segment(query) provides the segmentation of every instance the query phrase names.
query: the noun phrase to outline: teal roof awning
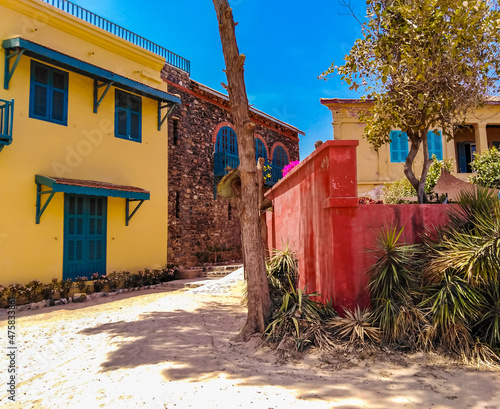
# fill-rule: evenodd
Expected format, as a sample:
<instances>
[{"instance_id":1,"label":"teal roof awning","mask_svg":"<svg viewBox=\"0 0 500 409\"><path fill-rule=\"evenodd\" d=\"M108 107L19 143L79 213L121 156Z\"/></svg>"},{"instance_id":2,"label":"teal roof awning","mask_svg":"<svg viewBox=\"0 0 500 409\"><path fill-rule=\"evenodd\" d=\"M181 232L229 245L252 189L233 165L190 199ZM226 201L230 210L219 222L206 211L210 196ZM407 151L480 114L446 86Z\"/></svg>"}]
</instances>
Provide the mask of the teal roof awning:
<instances>
[{"instance_id":1,"label":"teal roof awning","mask_svg":"<svg viewBox=\"0 0 500 409\"><path fill-rule=\"evenodd\" d=\"M150 200L150 192L137 187L121 185L117 185L105 182L86 180L61 178L57 177L49 177L41 175L35 175L35 182L37 186L36 223L39 224L42 215L55 193L59 192L78 195L102 196L107 197L126 198L125 220L127 226L130 220L145 200ZM135 209L130 213L130 202L139 202ZM42 206L41 200L42 195L49 195ZM42 190L42 185L49 189Z\"/></svg>"},{"instance_id":2,"label":"teal roof awning","mask_svg":"<svg viewBox=\"0 0 500 409\"><path fill-rule=\"evenodd\" d=\"M150 192L140 188L129 186L117 185L109 183L96 181L50 177L39 175L35 175L35 183L46 186L54 192L60 192L74 194L123 198L146 200L150 200Z\"/></svg>"},{"instance_id":3,"label":"teal roof awning","mask_svg":"<svg viewBox=\"0 0 500 409\"><path fill-rule=\"evenodd\" d=\"M181 101L179 97L128 78L91 64L20 37L16 37L3 40L2 46L6 51L6 74L4 80L4 88L8 89L10 79L14 71L21 56L26 55L70 71L89 77L107 84L111 83L116 87L131 92L162 102L169 102L178 105ZM9 59L17 57L10 69Z\"/></svg>"}]
</instances>

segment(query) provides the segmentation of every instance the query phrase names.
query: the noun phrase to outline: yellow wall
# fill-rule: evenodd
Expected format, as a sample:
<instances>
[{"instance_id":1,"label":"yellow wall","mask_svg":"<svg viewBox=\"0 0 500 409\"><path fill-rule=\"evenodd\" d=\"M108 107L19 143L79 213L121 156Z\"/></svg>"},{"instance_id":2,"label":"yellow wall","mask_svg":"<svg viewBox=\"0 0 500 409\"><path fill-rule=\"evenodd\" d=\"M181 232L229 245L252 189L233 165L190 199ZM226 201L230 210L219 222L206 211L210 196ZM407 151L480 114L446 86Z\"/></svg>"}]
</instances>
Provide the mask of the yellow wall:
<instances>
[{"instance_id":1,"label":"yellow wall","mask_svg":"<svg viewBox=\"0 0 500 409\"><path fill-rule=\"evenodd\" d=\"M30 58L23 55L10 83L9 91L3 89L3 66L0 72L0 99L15 100L13 131L13 142L0 153L0 283L26 282L36 278L46 282L53 278L62 278L64 198L62 193L57 193L42 216L40 225L35 224L36 185L34 181L35 174L101 181L143 188L151 192L151 200L145 202L131 220L129 226L125 226L125 198L108 198L107 245L107 272L126 269L131 271L166 263L167 233L167 126L157 131L157 102L142 96L142 143L115 138L114 133L115 88L111 88L101 104L97 114L93 114L93 79L69 71L68 122L67 126L29 118ZM163 63L161 58L116 38L99 32L85 23L34 0L0 0L0 40L19 34L25 38L157 88L166 88L158 81Z\"/></svg>"},{"instance_id":2,"label":"yellow wall","mask_svg":"<svg viewBox=\"0 0 500 409\"><path fill-rule=\"evenodd\" d=\"M360 140L357 150L358 195L362 196L377 186L392 182L404 177L404 163L390 163L390 144L385 144L376 151L363 136L365 124L359 121L359 112L371 109L372 103L350 100L342 100L338 103L334 100L321 100L332 112L334 140ZM477 110L466 117L466 124L470 124L475 128L456 136L454 140L445 141L443 136L443 158L453 158L455 165L455 175L466 181L470 173L458 173L457 155L455 143L464 140L476 142L477 151L481 152L494 141L500 140L500 130L493 128L485 130L487 126L500 124L500 105L488 104ZM414 170L417 176L420 175L423 163L423 154L421 148L414 162ZM479 127L484 128L484 133L480 132Z\"/></svg>"}]
</instances>

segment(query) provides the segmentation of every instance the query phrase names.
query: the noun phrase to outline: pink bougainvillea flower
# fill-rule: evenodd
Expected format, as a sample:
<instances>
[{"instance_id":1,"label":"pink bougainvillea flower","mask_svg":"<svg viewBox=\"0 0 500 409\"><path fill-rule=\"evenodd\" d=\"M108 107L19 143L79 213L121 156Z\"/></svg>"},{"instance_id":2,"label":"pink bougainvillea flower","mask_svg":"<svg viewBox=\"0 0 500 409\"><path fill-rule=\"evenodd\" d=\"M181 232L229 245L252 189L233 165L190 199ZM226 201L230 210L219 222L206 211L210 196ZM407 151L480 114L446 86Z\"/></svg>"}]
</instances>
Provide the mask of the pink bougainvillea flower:
<instances>
[{"instance_id":1,"label":"pink bougainvillea flower","mask_svg":"<svg viewBox=\"0 0 500 409\"><path fill-rule=\"evenodd\" d=\"M293 161L291 162L283 168L282 173L284 178L295 166L296 166L301 162L299 161Z\"/></svg>"}]
</instances>

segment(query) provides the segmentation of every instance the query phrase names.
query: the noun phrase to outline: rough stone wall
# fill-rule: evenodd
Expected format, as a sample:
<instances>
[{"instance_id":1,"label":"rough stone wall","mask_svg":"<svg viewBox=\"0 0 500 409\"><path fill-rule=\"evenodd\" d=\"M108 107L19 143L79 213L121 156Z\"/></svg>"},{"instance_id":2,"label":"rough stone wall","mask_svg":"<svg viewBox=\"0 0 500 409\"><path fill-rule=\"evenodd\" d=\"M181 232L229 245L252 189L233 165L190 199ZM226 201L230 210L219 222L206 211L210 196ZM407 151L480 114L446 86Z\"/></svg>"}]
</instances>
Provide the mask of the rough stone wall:
<instances>
[{"instance_id":1,"label":"rough stone wall","mask_svg":"<svg viewBox=\"0 0 500 409\"><path fill-rule=\"evenodd\" d=\"M188 75L166 65L161 75L169 83L169 92L180 95L182 104L174 109L168 120L168 189L169 193L168 236L168 260L182 265L193 265L205 262L241 260L240 226L236 212L227 199L214 198L214 167L213 158L214 150L213 135L217 126L224 122L232 123L228 102L212 92L208 92L203 86L189 79ZM271 160L271 149L275 142L280 142L288 149L290 161L299 160L298 136L295 131L295 138L288 137L278 131L291 133L289 128L287 129L263 116L252 114L253 119L257 124L255 132L264 139L268 148L268 155Z\"/></svg>"}]
</instances>

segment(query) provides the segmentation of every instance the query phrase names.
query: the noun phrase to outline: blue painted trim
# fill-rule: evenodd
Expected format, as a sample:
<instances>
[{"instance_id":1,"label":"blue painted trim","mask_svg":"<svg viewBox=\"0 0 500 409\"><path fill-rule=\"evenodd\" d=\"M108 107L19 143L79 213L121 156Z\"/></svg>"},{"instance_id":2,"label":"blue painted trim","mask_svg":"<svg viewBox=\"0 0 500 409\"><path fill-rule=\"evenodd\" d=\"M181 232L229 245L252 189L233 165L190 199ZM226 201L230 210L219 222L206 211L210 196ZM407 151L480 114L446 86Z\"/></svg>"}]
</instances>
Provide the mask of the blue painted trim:
<instances>
[{"instance_id":1,"label":"blue painted trim","mask_svg":"<svg viewBox=\"0 0 500 409\"><path fill-rule=\"evenodd\" d=\"M112 81L116 87L131 92L156 100L167 101L177 104L181 104L181 99L178 97L163 91L159 90L93 65L24 39L19 37L4 40L2 44L4 49L9 50L19 48L24 50L24 54L67 70L108 83Z\"/></svg>"},{"instance_id":2,"label":"blue painted trim","mask_svg":"<svg viewBox=\"0 0 500 409\"><path fill-rule=\"evenodd\" d=\"M23 49L19 50L15 50L11 53L9 49L5 49L5 54L4 77L4 89L8 90L10 81L16 69L20 59L23 54L25 50ZM10 68L10 58L16 57L12 68Z\"/></svg>"},{"instance_id":3,"label":"blue painted trim","mask_svg":"<svg viewBox=\"0 0 500 409\"><path fill-rule=\"evenodd\" d=\"M128 226L131 219L142 205L144 202L144 200L128 199L127 197L126 202L126 207L125 222L126 226ZM130 212L130 202L136 202L138 201L139 202L131 214Z\"/></svg>"},{"instance_id":4,"label":"blue painted trim","mask_svg":"<svg viewBox=\"0 0 500 409\"><path fill-rule=\"evenodd\" d=\"M99 84L99 81L96 79L94 79L94 99L93 108L94 106L93 112L96 113L98 112L98 109L102 101L108 92L111 86L112 84L113 86L113 81L106 83ZM104 86L105 86L107 86L106 87L102 94L100 98L98 96L98 89Z\"/></svg>"},{"instance_id":5,"label":"blue painted trim","mask_svg":"<svg viewBox=\"0 0 500 409\"><path fill-rule=\"evenodd\" d=\"M160 131L163 124L172 112L174 107L176 106L176 104L168 103L164 105L162 105L161 101L158 101L158 131ZM166 108L167 110L164 116L162 118L162 110Z\"/></svg>"},{"instance_id":6,"label":"blue painted trim","mask_svg":"<svg viewBox=\"0 0 500 409\"><path fill-rule=\"evenodd\" d=\"M35 183L46 186L56 193L60 192L81 195L112 197L141 200L150 200L150 193L124 191L107 188L99 188L76 186L72 185L58 184L55 180L45 176L39 175L35 175Z\"/></svg>"}]
</instances>

